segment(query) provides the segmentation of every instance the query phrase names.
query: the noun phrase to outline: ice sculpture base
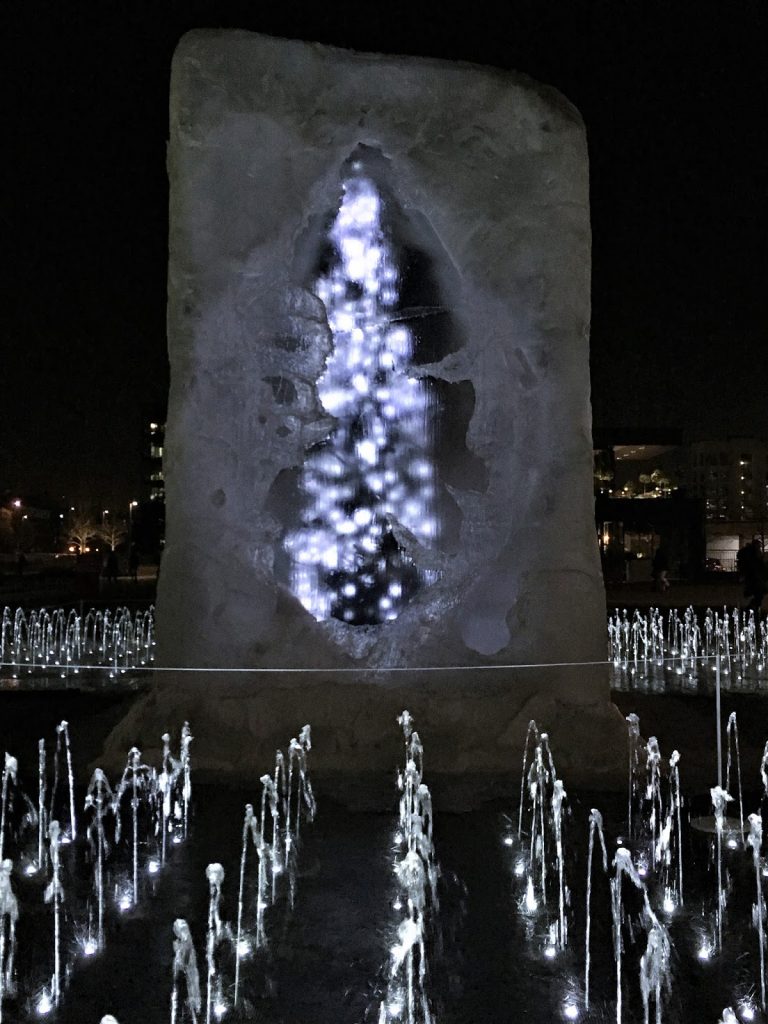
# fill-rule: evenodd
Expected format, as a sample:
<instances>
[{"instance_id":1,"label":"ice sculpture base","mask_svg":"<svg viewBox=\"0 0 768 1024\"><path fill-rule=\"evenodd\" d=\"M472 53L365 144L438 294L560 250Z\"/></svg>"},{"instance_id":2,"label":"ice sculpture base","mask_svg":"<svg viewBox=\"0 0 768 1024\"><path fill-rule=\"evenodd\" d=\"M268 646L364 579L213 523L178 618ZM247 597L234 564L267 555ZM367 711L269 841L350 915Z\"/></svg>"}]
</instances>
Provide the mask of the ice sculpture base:
<instances>
[{"instance_id":1,"label":"ice sculpture base","mask_svg":"<svg viewBox=\"0 0 768 1024\"><path fill-rule=\"evenodd\" d=\"M581 697L577 678L532 670L524 682L504 676L494 681L473 675L450 679L447 673L425 681L403 680L383 685L325 677L315 681L283 675L272 677L211 675L195 678L185 675L164 679L162 686L140 698L107 740L105 757L117 767L125 749L135 743L147 755L161 748L160 737L172 724L188 717L194 733L194 765L201 777L243 783L257 779L282 745L308 721L313 727L313 772L319 776L390 774L403 758L395 719L406 706L414 716L429 752L430 770L458 781L464 777L483 778L494 792L502 775L519 787L520 762L528 723L532 717L550 734L559 772L568 784L609 789L625 786L626 724L620 712L609 702ZM477 785L474 800L488 798L488 787ZM464 787L454 787L464 803L474 798Z\"/></svg>"}]
</instances>

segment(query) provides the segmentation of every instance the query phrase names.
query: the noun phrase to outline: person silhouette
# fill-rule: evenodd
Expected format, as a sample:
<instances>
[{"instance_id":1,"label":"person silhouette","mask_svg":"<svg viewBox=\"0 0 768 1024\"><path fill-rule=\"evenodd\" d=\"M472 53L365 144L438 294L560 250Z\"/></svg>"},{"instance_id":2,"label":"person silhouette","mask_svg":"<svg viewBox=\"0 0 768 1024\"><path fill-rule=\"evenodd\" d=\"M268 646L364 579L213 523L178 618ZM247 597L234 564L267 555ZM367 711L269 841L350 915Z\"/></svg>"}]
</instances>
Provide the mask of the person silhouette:
<instances>
[{"instance_id":1,"label":"person silhouette","mask_svg":"<svg viewBox=\"0 0 768 1024\"><path fill-rule=\"evenodd\" d=\"M118 578L118 561L116 553L112 548L106 558L104 574L108 583L116 583Z\"/></svg>"},{"instance_id":2,"label":"person silhouette","mask_svg":"<svg viewBox=\"0 0 768 1024\"><path fill-rule=\"evenodd\" d=\"M748 605L749 610L759 611L768 588L768 568L764 558L761 539L755 536L752 541L739 550L737 557L737 568L740 578L744 584L744 596L750 598Z\"/></svg>"},{"instance_id":3,"label":"person silhouette","mask_svg":"<svg viewBox=\"0 0 768 1024\"><path fill-rule=\"evenodd\" d=\"M656 551L653 558L652 567L652 577L654 581L656 589L661 592L665 592L670 586L668 575L669 569L669 561L665 547L662 544Z\"/></svg>"},{"instance_id":4,"label":"person silhouette","mask_svg":"<svg viewBox=\"0 0 768 1024\"><path fill-rule=\"evenodd\" d=\"M137 546L134 543L131 547L129 557L129 569L130 575L134 582L136 583L139 564L139 555Z\"/></svg>"}]
</instances>

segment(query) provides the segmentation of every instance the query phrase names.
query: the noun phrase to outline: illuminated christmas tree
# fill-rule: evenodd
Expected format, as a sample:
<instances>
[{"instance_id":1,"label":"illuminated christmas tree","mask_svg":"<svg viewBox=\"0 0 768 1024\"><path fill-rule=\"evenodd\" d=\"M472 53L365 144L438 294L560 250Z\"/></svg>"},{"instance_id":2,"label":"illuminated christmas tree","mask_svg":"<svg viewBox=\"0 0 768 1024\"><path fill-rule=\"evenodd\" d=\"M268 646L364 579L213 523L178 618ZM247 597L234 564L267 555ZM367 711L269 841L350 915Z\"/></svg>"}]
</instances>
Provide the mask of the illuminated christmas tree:
<instances>
[{"instance_id":1,"label":"illuminated christmas tree","mask_svg":"<svg viewBox=\"0 0 768 1024\"><path fill-rule=\"evenodd\" d=\"M438 534L434 510L434 472L430 448L429 397L426 383L412 374L413 336L405 321L399 318L399 275L392 244L382 223L382 199L376 186L357 161L344 184L341 206L328 234L332 254L314 289L326 308L334 346L316 388L324 409L337 420L330 438L308 452L300 482L307 501L302 510L300 528L287 535L286 547L291 557L291 589L317 620L332 616L352 624L370 624L393 620L425 579L407 555L399 538L411 533L419 543L430 545Z\"/></svg>"}]
</instances>

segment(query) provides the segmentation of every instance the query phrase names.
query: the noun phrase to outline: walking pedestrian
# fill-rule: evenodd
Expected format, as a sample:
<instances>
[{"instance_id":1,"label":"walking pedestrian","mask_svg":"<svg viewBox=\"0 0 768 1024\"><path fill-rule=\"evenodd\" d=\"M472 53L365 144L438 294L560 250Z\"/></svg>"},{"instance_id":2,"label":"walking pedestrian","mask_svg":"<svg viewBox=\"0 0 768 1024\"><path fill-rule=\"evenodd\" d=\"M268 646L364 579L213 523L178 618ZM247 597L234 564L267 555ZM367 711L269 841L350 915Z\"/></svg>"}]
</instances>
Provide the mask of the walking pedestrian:
<instances>
[{"instance_id":1,"label":"walking pedestrian","mask_svg":"<svg viewBox=\"0 0 768 1024\"><path fill-rule=\"evenodd\" d=\"M764 558L761 539L755 536L752 541L739 550L737 557L737 571L744 585L744 596L749 598L748 608L755 611L759 611L768 588L768 568Z\"/></svg>"}]
</instances>

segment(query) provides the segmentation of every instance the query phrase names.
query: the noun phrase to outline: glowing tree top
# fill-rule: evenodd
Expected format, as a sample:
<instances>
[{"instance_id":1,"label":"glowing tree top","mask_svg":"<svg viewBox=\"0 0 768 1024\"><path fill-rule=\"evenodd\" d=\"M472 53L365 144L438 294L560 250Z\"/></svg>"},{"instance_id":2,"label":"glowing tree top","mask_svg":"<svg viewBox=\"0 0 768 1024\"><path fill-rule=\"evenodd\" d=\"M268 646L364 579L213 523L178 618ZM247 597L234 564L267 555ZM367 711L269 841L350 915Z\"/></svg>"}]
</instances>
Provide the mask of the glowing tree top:
<instances>
[{"instance_id":1,"label":"glowing tree top","mask_svg":"<svg viewBox=\"0 0 768 1024\"><path fill-rule=\"evenodd\" d=\"M411 374L413 339L405 320L399 318L399 275L392 245L382 224L382 199L376 186L355 161L351 176L344 181L342 203L328 235L334 253L314 288L326 308L334 346L316 386L323 408L337 420L329 439L309 451L299 481L305 498L300 528L287 535L285 545L291 557L291 587L305 608L319 620L332 616L352 624L371 624L393 620L421 584L431 582L408 558L401 541L410 534L415 541L429 546L438 534L434 510L434 472L431 451L429 393L426 383Z\"/></svg>"}]
</instances>

